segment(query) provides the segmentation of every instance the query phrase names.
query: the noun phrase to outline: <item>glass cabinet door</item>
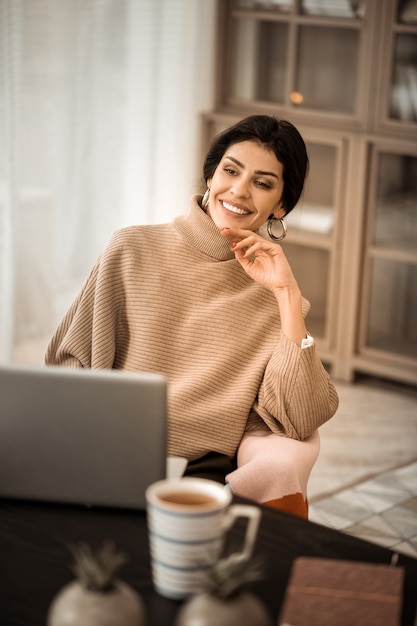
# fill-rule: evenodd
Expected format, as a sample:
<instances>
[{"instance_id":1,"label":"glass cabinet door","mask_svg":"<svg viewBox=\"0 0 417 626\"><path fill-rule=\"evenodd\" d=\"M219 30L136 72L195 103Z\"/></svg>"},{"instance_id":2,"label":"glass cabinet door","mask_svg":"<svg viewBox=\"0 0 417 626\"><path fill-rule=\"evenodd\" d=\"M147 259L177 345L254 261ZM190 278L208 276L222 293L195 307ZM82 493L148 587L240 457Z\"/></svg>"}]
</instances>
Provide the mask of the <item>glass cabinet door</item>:
<instances>
[{"instance_id":1,"label":"glass cabinet door","mask_svg":"<svg viewBox=\"0 0 417 626\"><path fill-rule=\"evenodd\" d=\"M390 113L390 117L397 120L413 122L417 122L417 34L400 34L398 33L395 38L393 56L393 71L391 91Z\"/></svg>"},{"instance_id":2,"label":"glass cabinet door","mask_svg":"<svg viewBox=\"0 0 417 626\"><path fill-rule=\"evenodd\" d=\"M298 35L298 50L294 88L291 92L291 101L299 106L319 110L353 114L356 100L356 86L358 71L359 31L338 27L329 28L324 26L301 26ZM344 66L341 73L341 62Z\"/></svg>"},{"instance_id":3,"label":"glass cabinet door","mask_svg":"<svg viewBox=\"0 0 417 626\"><path fill-rule=\"evenodd\" d=\"M240 18L233 21L230 45L231 71L227 89L227 98L245 101L263 101L281 103L285 102L286 86L288 79L287 73L288 57L288 25L284 23L267 21L245 18Z\"/></svg>"},{"instance_id":4,"label":"glass cabinet door","mask_svg":"<svg viewBox=\"0 0 417 626\"><path fill-rule=\"evenodd\" d=\"M417 353L417 161L417 155L401 154L376 150L373 157L376 174L376 187L371 202L374 206L374 215L370 222L368 236L369 242L367 267L364 289L364 309L366 313L364 323L364 347L375 349L408 357L416 357Z\"/></svg>"},{"instance_id":5,"label":"glass cabinet door","mask_svg":"<svg viewBox=\"0 0 417 626\"><path fill-rule=\"evenodd\" d=\"M417 329L416 325L417 313L417 295L416 291L417 279L417 264L405 263L380 257L374 257L371 263L371 274L369 294L369 310L367 319L366 342L367 347L390 353L395 353L406 357L415 358L417 353Z\"/></svg>"},{"instance_id":6,"label":"glass cabinet door","mask_svg":"<svg viewBox=\"0 0 417 626\"><path fill-rule=\"evenodd\" d=\"M397 131L407 133L411 130L414 134L417 130L417 4L412 0L390 0L390 13L387 17L384 38L385 44L382 51L380 71L381 89L380 106L382 127L392 128Z\"/></svg>"},{"instance_id":7,"label":"glass cabinet door","mask_svg":"<svg viewBox=\"0 0 417 626\"><path fill-rule=\"evenodd\" d=\"M225 38L228 69L224 84L223 100L228 104L255 102L280 104L286 107L350 115L354 115L358 94L363 19L365 14L365 1L336 0L330 3L307 0L300 2L238 0L231 4L229 26Z\"/></svg>"}]
</instances>

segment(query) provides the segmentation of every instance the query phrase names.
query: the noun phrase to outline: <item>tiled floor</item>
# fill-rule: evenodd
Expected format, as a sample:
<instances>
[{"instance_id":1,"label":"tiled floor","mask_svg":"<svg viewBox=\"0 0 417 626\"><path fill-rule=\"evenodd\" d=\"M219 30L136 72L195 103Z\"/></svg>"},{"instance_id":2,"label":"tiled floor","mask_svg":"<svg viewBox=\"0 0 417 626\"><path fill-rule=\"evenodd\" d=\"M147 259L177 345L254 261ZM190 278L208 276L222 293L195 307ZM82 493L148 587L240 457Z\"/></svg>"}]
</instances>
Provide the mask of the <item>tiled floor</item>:
<instances>
[{"instance_id":1,"label":"tiled floor","mask_svg":"<svg viewBox=\"0 0 417 626\"><path fill-rule=\"evenodd\" d=\"M366 480L353 487L345 489L332 496L324 498L310 505L310 520L355 536L384 546L417 558L417 461L403 467L383 473L372 479Z\"/></svg>"},{"instance_id":2,"label":"tiled floor","mask_svg":"<svg viewBox=\"0 0 417 626\"><path fill-rule=\"evenodd\" d=\"M311 475L309 485L310 519L316 522L417 558L417 388L370 378L362 378L354 384L335 383L339 393L340 405L335 417L320 428L321 442L321 452Z\"/></svg>"}]
</instances>

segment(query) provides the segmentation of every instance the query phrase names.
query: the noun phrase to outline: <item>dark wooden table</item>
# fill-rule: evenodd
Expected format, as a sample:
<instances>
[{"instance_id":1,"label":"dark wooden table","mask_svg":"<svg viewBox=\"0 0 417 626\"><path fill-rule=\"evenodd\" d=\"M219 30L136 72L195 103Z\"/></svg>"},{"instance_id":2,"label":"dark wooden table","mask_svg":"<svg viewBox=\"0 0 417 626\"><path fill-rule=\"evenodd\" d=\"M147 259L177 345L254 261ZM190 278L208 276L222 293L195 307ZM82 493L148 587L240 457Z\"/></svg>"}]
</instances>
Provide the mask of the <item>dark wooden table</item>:
<instances>
[{"instance_id":1,"label":"dark wooden table","mask_svg":"<svg viewBox=\"0 0 417 626\"><path fill-rule=\"evenodd\" d=\"M0 500L0 626L45 626L48 608L53 597L62 586L74 578L70 569L71 558L68 546L79 541L86 541L98 546L106 539L111 539L130 559L121 572L121 578L132 585L142 596L147 610L148 626L168 626L173 623L180 603L162 598L153 589L151 582L146 523L146 517L143 512L107 509L88 509L84 507ZM293 559L298 556L314 556L389 564L393 554L390 550L262 506L263 513L255 552L265 558L265 579L253 586L253 591L264 601L276 623ZM417 560L400 554L398 564L405 568L405 581L402 626L414 626L417 599ZM229 535L227 549L232 550L235 544L240 544L244 528L238 522Z\"/></svg>"}]
</instances>

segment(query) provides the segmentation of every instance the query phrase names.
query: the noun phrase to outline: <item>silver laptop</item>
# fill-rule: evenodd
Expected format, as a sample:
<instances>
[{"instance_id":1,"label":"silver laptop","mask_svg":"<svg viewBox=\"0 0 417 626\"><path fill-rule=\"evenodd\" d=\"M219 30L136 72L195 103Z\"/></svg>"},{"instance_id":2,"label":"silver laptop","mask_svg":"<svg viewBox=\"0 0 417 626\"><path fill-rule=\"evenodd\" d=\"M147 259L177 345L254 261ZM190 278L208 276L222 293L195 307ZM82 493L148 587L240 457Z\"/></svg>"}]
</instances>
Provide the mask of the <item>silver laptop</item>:
<instances>
[{"instance_id":1,"label":"silver laptop","mask_svg":"<svg viewBox=\"0 0 417 626\"><path fill-rule=\"evenodd\" d=\"M152 482L166 477L166 378L157 374L48 367L0 366L0 497L141 509L145 508L145 489Z\"/></svg>"}]
</instances>

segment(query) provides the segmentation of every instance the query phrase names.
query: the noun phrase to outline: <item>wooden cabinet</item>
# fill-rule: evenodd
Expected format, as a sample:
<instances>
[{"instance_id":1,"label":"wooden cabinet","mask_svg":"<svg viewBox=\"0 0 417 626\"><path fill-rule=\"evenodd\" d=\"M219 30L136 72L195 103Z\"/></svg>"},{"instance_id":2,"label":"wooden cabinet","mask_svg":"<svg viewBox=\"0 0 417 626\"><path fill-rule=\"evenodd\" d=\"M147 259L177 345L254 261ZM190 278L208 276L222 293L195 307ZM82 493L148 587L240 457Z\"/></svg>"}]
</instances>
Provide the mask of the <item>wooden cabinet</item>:
<instances>
[{"instance_id":1,"label":"wooden cabinet","mask_svg":"<svg viewBox=\"0 0 417 626\"><path fill-rule=\"evenodd\" d=\"M218 81L215 110L203 118L203 152L214 134L245 116L254 113L268 113L292 121L304 136L310 156L310 172L303 197L287 219L289 233L283 245L304 294L312 303L307 326L318 342L321 355L336 379L352 380L358 371L417 385L417 1L377 0L219 0Z\"/></svg>"}]
</instances>

